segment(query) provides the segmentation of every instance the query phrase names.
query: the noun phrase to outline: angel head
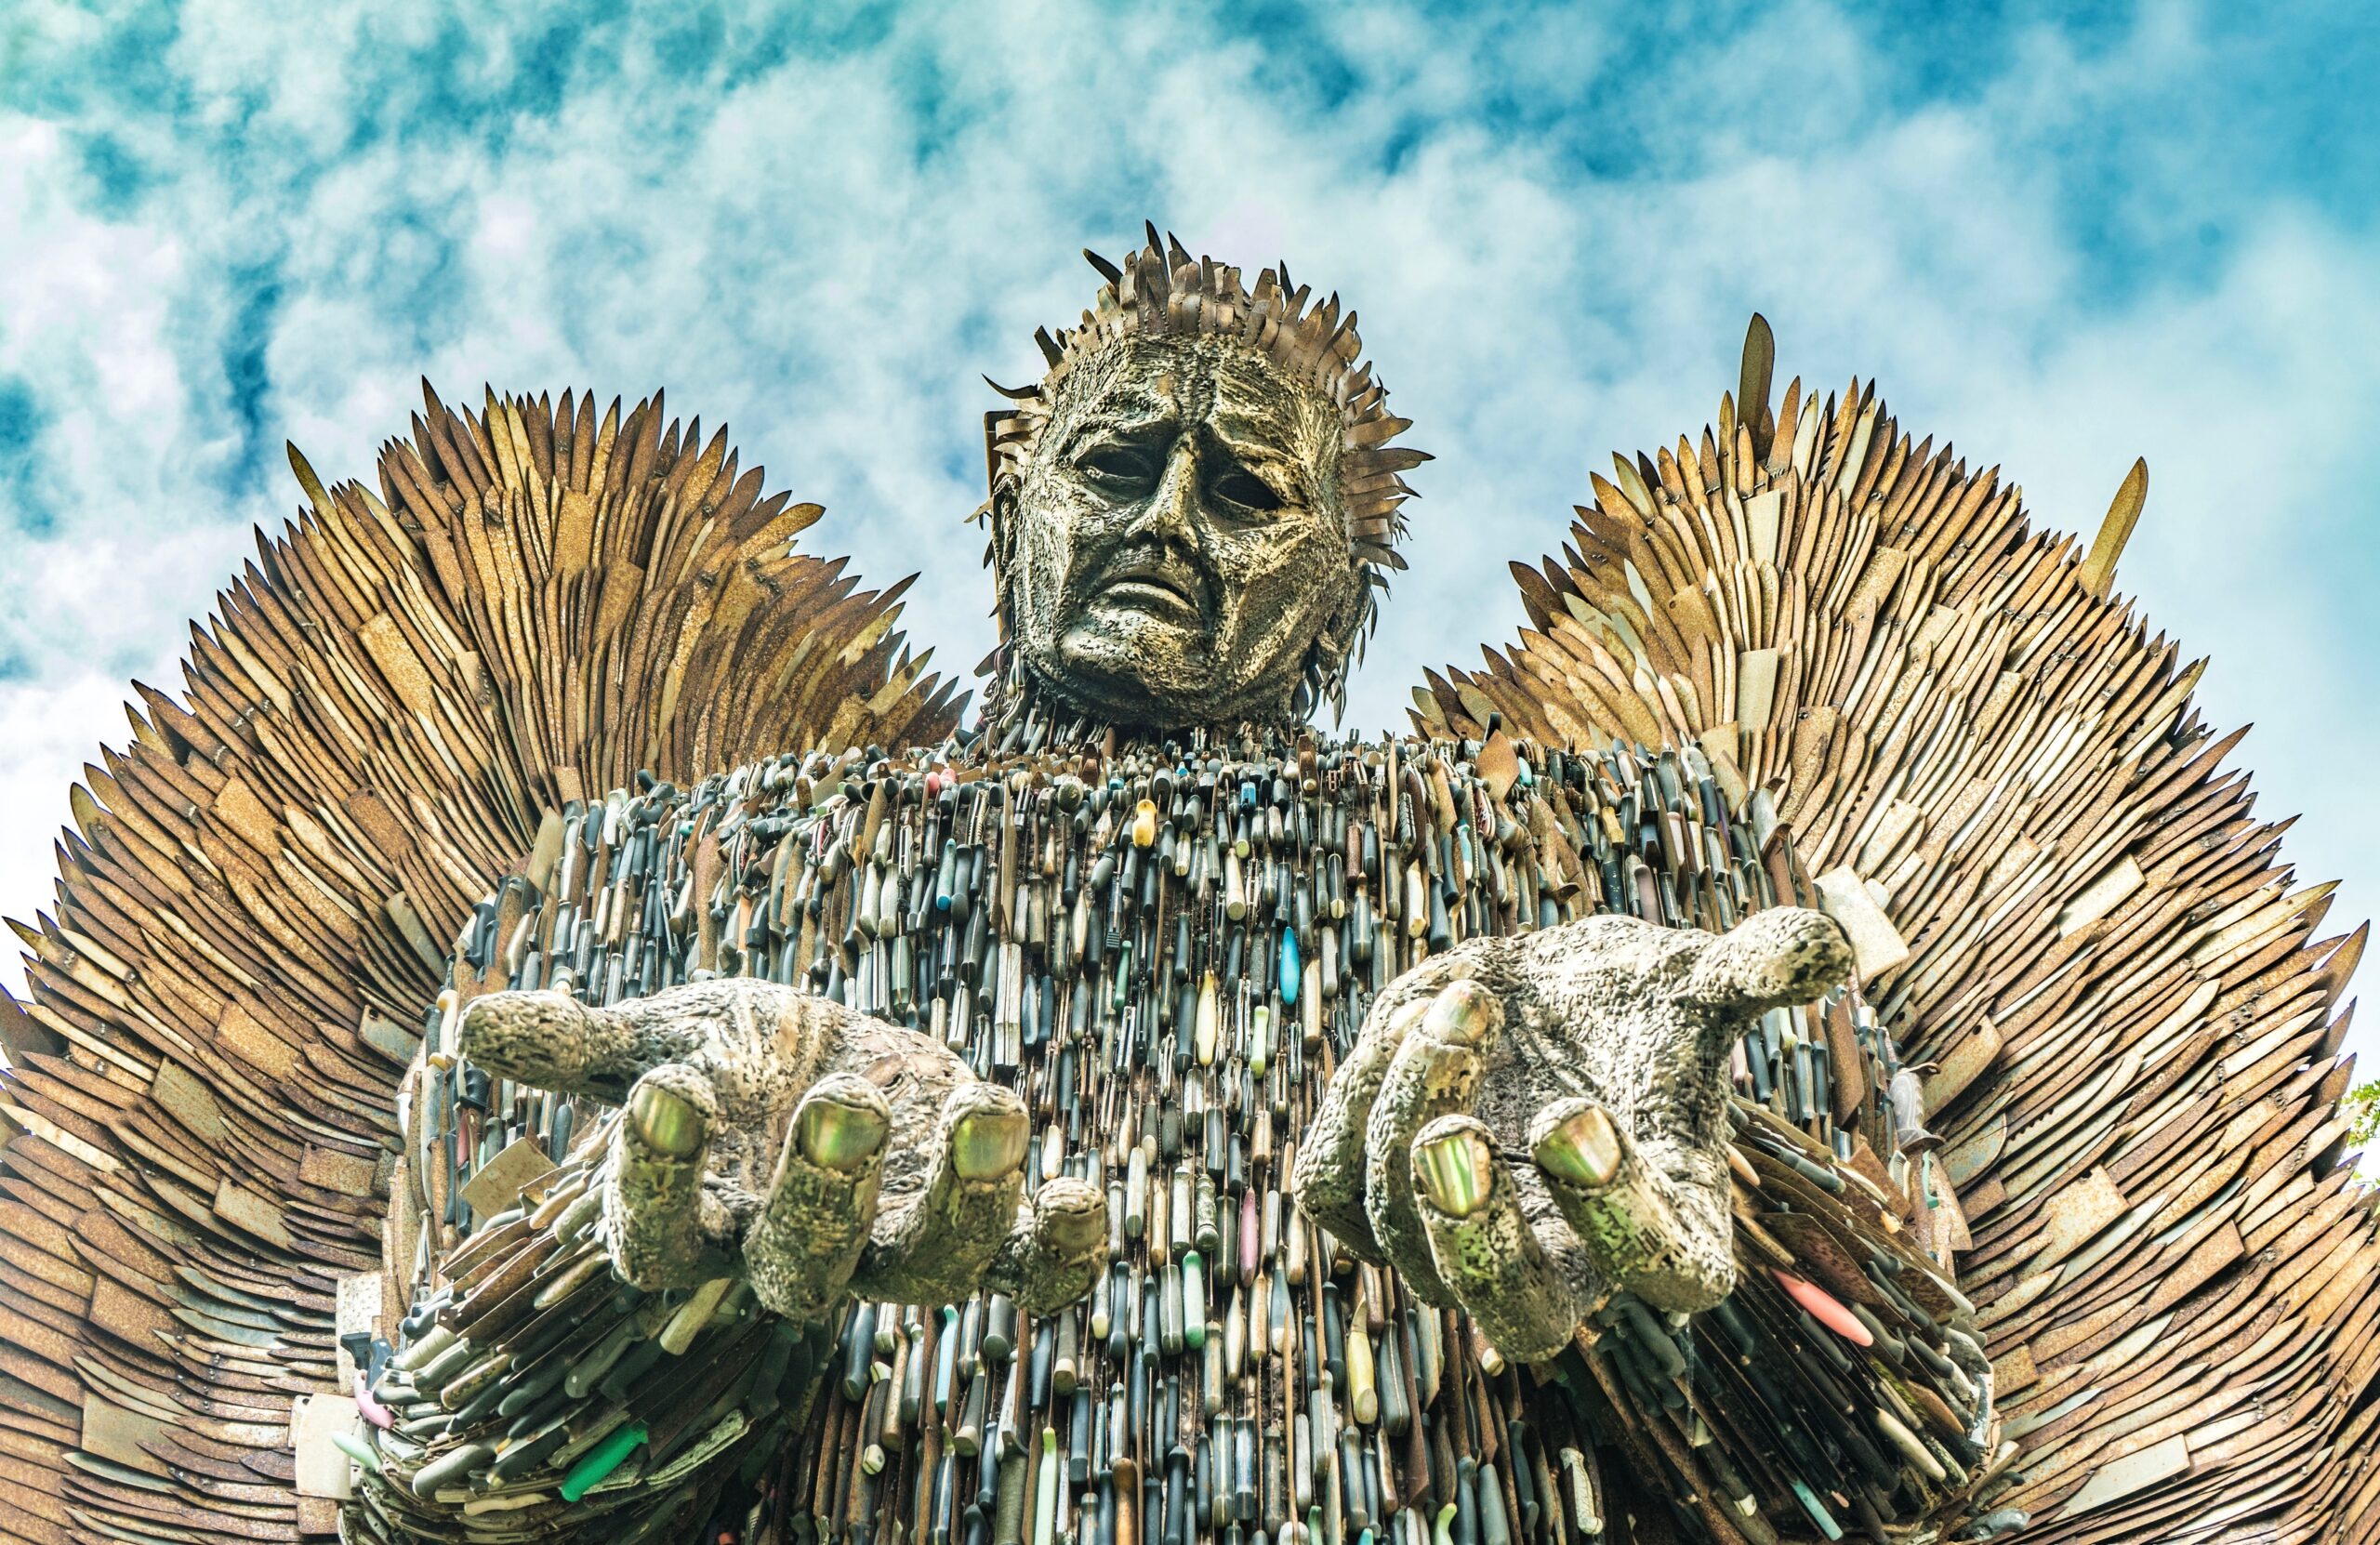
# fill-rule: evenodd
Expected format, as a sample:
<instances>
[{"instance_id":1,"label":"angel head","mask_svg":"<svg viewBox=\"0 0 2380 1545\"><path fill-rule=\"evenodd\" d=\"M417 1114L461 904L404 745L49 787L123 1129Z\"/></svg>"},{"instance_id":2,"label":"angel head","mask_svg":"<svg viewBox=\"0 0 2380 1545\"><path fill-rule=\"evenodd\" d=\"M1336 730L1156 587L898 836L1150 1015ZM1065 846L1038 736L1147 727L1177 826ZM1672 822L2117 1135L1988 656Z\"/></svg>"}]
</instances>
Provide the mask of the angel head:
<instances>
[{"instance_id":1,"label":"angel head","mask_svg":"<svg viewBox=\"0 0 2380 1545\"><path fill-rule=\"evenodd\" d=\"M998 588L1004 691L1046 697L1104 722L1151 729L1301 720L1324 701L1339 704L1351 657L1368 632L1403 529L1404 470L1427 457L1386 442L1406 428L1361 358L1353 311L1342 316L1337 297L1314 306L1280 268L1264 270L1250 291L1236 269L1196 258L1150 229L1147 245L1118 267L1087 253L1105 282L1078 327L1037 336L1051 367L1038 386L1006 393L1015 405L986 416L992 564Z\"/></svg>"}]
</instances>

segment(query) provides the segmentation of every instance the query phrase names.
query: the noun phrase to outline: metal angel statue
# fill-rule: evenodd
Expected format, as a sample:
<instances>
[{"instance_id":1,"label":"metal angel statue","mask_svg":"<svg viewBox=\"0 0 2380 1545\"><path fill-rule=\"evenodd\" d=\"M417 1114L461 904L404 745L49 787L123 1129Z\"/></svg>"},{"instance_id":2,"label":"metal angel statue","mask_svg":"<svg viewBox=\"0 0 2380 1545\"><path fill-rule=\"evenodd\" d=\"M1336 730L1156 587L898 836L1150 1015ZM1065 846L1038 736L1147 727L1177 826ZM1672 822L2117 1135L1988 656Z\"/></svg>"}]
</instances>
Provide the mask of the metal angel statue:
<instances>
[{"instance_id":1,"label":"metal angel statue","mask_svg":"<svg viewBox=\"0 0 2380 1545\"><path fill-rule=\"evenodd\" d=\"M55 911L25 926L32 1002L1 1001L0 1545L269 1539L1038 1545L1631 1545L1833 1540L2326 1540L2378 1538L2372 1224L2345 1155L2342 997L2365 933L2318 939L2328 888L2299 889L2189 698L2198 673L2109 591L2147 486L2136 467L2090 551L2030 527L2015 488L1901 432L1869 387L1773 397L1765 323L1712 429L1596 477L1560 560L1513 567L1532 626L1477 671L1430 672L1407 734L1367 738L1319 727L1377 618L1418 463L1337 299L1190 255L1152 230L1071 329L1038 334L1049 374L986 417L988 555L1001 635L976 712L891 629L898 606L793 545L816 519L694 426L573 394L425 409L365 485L324 486L292 450L308 507L225 593L176 694L139 686L130 741L75 789Z\"/></svg>"}]
</instances>

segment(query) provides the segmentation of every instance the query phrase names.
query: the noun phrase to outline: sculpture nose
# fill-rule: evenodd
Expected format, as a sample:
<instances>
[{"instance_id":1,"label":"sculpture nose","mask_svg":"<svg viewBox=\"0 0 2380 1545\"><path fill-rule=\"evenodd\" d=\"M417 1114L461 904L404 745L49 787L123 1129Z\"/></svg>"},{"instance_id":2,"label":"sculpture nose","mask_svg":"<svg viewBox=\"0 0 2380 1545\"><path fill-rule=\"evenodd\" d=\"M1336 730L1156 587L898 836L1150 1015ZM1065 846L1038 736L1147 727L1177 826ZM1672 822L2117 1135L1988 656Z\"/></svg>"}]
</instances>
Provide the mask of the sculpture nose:
<instances>
[{"instance_id":1,"label":"sculpture nose","mask_svg":"<svg viewBox=\"0 0 2380 1545\"><path fill-rule=\"evenodd\" d=\"M1186 435L1168 450L1163 470L1134 526L1133 535L1154 540L1173 540L1187 548L1197 546L1195 513L1198 500L1198 473L1196 448Z\"/></svg>"}]
</instances>

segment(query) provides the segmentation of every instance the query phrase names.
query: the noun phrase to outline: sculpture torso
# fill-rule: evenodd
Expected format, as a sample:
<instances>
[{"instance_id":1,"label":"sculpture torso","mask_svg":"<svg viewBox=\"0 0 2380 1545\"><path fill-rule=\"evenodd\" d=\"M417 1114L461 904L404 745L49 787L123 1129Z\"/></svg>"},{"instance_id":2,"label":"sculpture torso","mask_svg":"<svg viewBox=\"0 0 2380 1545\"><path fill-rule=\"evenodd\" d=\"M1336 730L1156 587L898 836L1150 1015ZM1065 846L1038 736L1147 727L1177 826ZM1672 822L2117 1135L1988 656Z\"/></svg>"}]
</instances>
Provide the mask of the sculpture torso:
<instances>
[{"instance_id":1,"label":"sculpture torso","mask_svg":"<svg viewBox=\"0 0 2380 1545\"><path fill-rule=\"evenodd\" d=\"M1622 1295L1594 1352L1525 1379L1455 1314L1426 1305L1391 1273L1356 1263L1293 1209L1285 1176L1327 1079L1382 988L1429 957L1606 908L1717 930L1797 891L1788 847L1731 820L1714 785L1684 763L1403 742L1361 746L1304 737L1110 753L975 746L889 759L784 757L681 792L663 786L571 812L462 943L459 992L558 985L597 1004L715 974L761 976L911 1028L1023 1094L1033 1122L1027 1184L1069 1174L1107 1194L1112 1261L1088 1301L1034 1320L995 1295L950 1310L858 1303L840 1325L801 1333L729 1292L721 1318L658 1351L691 1293L641 1297L585 1274L602 1255L582 1237L524 1264L509 1294L577 1274L574 1300L516 1318L508 1372L421 1406L471 1415L420 1448L420 1465L483 1436L563 1433L513 1475L462 1485L412 1526L441 1538L458 1502L540 1538L628 1538L648 1519L740 1524L749 1538L1182 1540L1450 1529L1455 1539L1569 1541L1615 1504L1709 1514L1660 1479L1661 1369L1740 1332L1791 1391L1796 1361L1768 1338L1797 1340L1772 1284L1755 1283L1723 1327L1694 1332ZM420 1200L445 1247L469 1237L439 1115L460 1091L465 1151L489 1159L524 1134L578 1157L530 1191L544 1207L484 1249L465 1248L447 1321L484 1352L495 1302L470 1280L549 1231L593 1221L569 1195L602 1150L584 1137L599 1112L456 1067L427 1072L412 1139ZM1826 1173L1788 1121L1831 1118L1824 1065L1773 1031L1747 1047L1742 1087L1776 1110L1745 1150L1785 1176ZM572 1502L556 1485L630 1421L646 1428L641 1459ZM486 1393L602 1354L602 1374L471 1413ZM1847 1457L1830 1429L1792 1458L1821 1496ZM872 1076L930 1110L941 1087L901 1092L906 1069L933 1083L929 1060L892 1050ZM1864 1024L1844 1048L1881 1083L1888 1045ZM401 1186L390 1256L422 1265ZM917 1183L915 1155L887 1156L886 1196ZM1974 1415L1956 1371L1920 1377ZM367 1493L399 1525L414 1499L377 1486ZM1625 1114L1645 1088L1593 1090ZM1874 1106L1846 1111L1845 1152Z\"/></svg>"}]
</instances>

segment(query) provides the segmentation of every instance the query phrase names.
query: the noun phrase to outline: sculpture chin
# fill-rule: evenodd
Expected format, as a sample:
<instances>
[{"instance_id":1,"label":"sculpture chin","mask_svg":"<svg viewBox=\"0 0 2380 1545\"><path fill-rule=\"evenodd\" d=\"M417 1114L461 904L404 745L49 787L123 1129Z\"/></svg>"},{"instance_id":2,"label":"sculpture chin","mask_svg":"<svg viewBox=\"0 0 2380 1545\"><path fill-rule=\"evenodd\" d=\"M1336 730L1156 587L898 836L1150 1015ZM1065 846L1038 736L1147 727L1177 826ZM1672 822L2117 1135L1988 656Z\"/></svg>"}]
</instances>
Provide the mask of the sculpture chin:
<instances>
[{"instance_id":1,"label":"sculpture chin","mask_svg":"<svg viewBox=\"0 0 2380 1545\"><path fill-rule=\"evenodd\" d=\"M1040 672L1045 685L1080 707L1117 722L1142 728L1169 729L1245 717L1247 712L1218 690L1216 643L1203 622L1192 623L1179 616L1179 601L1161 605L1102 595L1058 640L1054 656Z\"/></svg>"}]
</instances>

